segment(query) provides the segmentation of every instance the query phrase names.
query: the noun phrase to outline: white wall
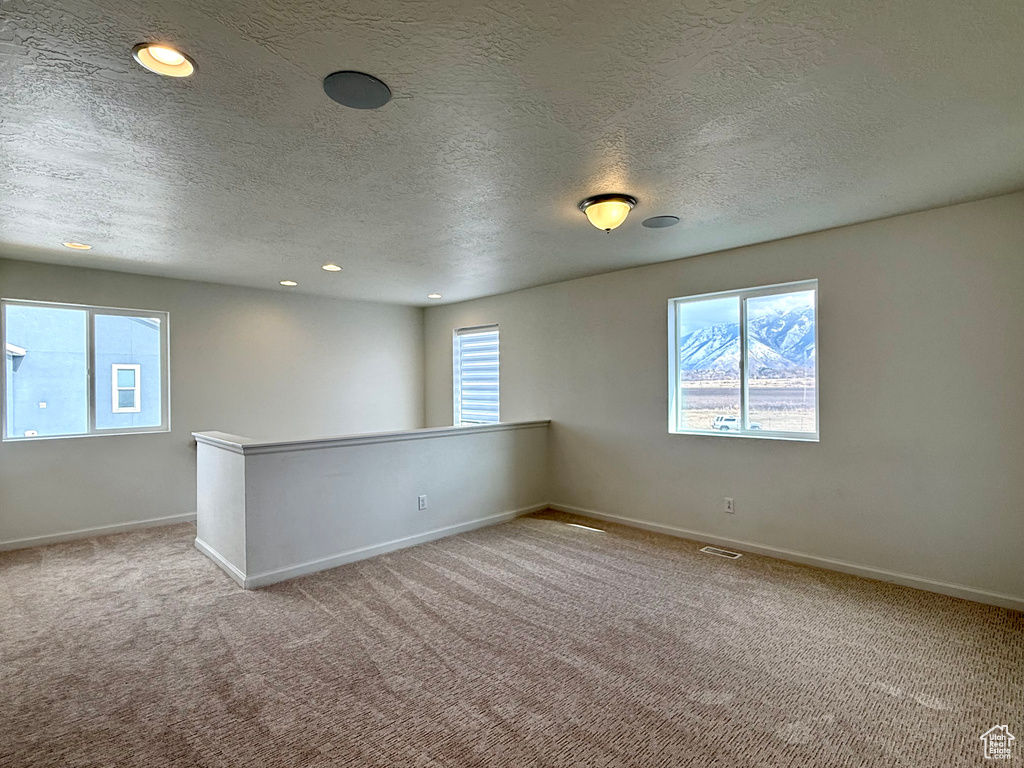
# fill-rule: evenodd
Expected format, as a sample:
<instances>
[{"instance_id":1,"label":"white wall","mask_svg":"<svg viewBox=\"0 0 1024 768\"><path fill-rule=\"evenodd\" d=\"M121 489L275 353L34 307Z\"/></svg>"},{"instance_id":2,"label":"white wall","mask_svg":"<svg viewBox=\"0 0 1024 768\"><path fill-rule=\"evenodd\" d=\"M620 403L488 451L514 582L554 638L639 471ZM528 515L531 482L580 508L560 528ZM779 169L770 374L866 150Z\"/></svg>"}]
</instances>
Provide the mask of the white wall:
<instances>
[{"instance_id":1,"label":"white wall","mask_svg":"<svg viewBox=\"0 0 1024 768\"><path fill-rule=\"evenodd\" d=\"M501 419L551 418L552 502L809 554L1024 598L1024 193L427 310L427 425L452 423L451 329L497 322L501 331ZM819 278L821 442L816 444L667 434L666 301L672 297L804 279ZM653 238L664 234L641 229L634 220L631 231L596 237ZM724 496L736 498L735 516L721 513Z\"/></svg>"},{"instance_id":2,"label":"white wall","mask_svg":"<svg viewBox=\"0 0 1024 768\"><path fill-rule=\"evenodd\" d=\"M196 478L194 431L219 430L264 438L285 438L423 427L423 364L422 309L334 300L276 290L265 291L0 259L0 297L170 311L171 433L109 436L0 444L0 543L109 525L195 512Z\"/></svg>"},{"instance_id":3,"label":"white wall","mask_svg":"<svg viewBox=\"0 0 1024 768\"><path fill-rule=\"evenodd\" d=\"M245 587L261 586L485 525L543 508L548 500L548 422L413 431L268 445L220 433L199 435L199 494L197 545ZM417 496L426 495L426 509L418 509Z\"/></svg>"}]
</instances>

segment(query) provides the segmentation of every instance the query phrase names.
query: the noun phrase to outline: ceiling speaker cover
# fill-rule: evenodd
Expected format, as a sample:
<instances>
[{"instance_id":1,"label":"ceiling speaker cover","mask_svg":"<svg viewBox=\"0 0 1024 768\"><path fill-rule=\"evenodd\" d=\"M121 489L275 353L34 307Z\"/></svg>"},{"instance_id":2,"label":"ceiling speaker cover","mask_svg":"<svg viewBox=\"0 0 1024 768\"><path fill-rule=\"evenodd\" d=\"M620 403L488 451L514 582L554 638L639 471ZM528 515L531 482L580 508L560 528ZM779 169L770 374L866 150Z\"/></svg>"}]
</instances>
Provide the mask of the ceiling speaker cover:
<instances>
[{"instance_id":1,"label":"ceiling speaker cover","mask_svg":"<svg viewBox=\"0 0 1024 768\"><path fill-rule=\"evenodd\" d=\"M388 86L380 80L368 74L352 71L340 71L328 75L323 82L324 91L333 100L345 106L357 109L376 109L391 101L391 92Z\"/></svg>"},{"instance_id":2,"label":"ceiling speaker cover","mask_svg":"<svg viewBox=\"0 0 1024 768\"><path fill-rule=\"evenodd\" d=\"M663 228L672 226L680 222L679 217L667 215L648 218L642 222L642 226L649 228Z\"/></svg>"}]
</instances>

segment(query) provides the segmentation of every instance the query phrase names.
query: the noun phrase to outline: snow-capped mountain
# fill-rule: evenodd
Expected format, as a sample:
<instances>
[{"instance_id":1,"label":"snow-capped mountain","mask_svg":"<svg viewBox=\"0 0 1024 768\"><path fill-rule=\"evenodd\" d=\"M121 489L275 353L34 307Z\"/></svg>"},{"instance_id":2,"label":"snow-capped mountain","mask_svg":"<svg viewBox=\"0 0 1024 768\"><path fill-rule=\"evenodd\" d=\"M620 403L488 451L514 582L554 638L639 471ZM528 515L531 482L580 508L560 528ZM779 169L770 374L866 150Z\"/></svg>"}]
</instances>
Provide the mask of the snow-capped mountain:
<instances>
[{"instance_id":1,"label":"snow-capped mountain","mask_svg":"<svg viewBox=\"0 0 1024 768\"><path fill-rule=\"evenodd\" d=\"M814 322L814 310L808 307L773 313L752 319L749 323L749 355L750 373L754 376L794 376L806 374L815 361ZM738 323L724 323L705 328L683 336L680 341L680 369L690 374L685 378L718 378L738 376L740 355L739 328Z\"/></svg>"}]
</instances>

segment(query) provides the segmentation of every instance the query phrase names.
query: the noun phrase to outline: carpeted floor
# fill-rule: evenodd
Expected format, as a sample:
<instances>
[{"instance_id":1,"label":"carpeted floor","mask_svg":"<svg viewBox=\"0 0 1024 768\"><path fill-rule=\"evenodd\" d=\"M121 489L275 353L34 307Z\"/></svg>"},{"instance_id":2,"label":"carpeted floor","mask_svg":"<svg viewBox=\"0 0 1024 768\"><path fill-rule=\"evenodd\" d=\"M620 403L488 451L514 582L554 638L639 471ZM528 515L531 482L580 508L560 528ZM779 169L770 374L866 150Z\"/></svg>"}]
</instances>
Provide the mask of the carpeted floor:
<instances>
[{"instance_id":1,"label":"carpeted floor","mask_svg":"<svg viewBox=\"0 0 1024 768\"><path fill-rule=\"evenodd\" d=\"M983 765L981 733L1003 723L1024 743L1024 614L749 555L734 562L699 553L693 542L547 512L256 591L244 592L191 546L195 527L186 525L0 554L0 765L100 767L478 766L492 768L543 766L950 766ZM575 521L606 528L603 534L564 524Z\"/></svg>"}]
</instances>

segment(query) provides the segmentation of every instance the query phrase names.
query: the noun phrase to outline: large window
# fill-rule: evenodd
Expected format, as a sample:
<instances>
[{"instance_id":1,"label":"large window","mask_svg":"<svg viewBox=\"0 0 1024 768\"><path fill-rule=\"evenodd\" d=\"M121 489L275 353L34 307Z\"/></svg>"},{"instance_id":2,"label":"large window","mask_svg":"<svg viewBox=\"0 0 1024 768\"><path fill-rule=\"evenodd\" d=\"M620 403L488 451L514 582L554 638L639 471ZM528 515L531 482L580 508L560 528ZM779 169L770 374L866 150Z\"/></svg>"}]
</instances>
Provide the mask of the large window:
<instances>
[{"instance_id":1,"label":"large window","mask_svg":"<svg viewBox=\"0 0 1024 768\"><path fill-rule=\"evenodd\" d=\"M168 317L167 313L9 300L3 300L1 319L5 349L3 427L3 440L16 440L169 430L168 378Z\"/></svg>"},{"instance_id":2,"label":"large window","mask_svg":"<svg viewBox=\"0 0 1024 768\"><path fill-rule=\"evenodd\" d=\"M499 423L499 334L497 324L477 327L456 329L454 333L453 351L454 369L454 424L458 426Z\"/></svg>"},{"instance_id":3,"label":"large window","mask_svg":"<svg viewBox=\"0 0 1024 768\"><path fill-rule=\"evenodd\" d=\"M817 375L817 280L674 299L669 302L670 432L806 440L818 440Z\"/></svg>"}]
</instances>

